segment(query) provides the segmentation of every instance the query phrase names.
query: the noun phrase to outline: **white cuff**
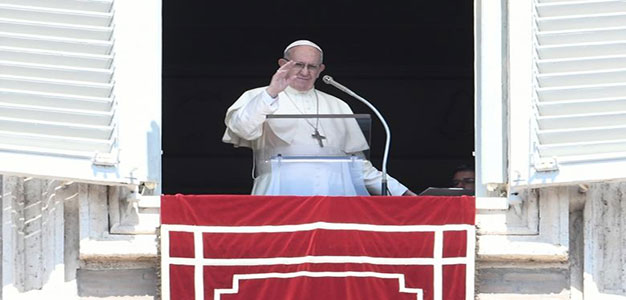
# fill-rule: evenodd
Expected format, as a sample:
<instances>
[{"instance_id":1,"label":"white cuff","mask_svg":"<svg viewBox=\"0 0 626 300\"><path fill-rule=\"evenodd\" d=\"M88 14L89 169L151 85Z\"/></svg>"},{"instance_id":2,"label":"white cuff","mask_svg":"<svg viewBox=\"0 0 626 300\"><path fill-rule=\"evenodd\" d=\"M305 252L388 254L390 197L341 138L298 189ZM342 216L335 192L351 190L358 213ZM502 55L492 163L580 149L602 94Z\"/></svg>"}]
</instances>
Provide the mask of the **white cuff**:
<instances>
[{"instance_id":1,"label":"white cuff","mask_svg":"<svg viewBox=\"0 0 626 300\"><path fill-rule=\"evenodd\" d=\"M267 91L268 90L264 90L261 96L264 102L269 106L273 107L277 103L278 97L272 98Z\"/></svg>"}]
</instances>

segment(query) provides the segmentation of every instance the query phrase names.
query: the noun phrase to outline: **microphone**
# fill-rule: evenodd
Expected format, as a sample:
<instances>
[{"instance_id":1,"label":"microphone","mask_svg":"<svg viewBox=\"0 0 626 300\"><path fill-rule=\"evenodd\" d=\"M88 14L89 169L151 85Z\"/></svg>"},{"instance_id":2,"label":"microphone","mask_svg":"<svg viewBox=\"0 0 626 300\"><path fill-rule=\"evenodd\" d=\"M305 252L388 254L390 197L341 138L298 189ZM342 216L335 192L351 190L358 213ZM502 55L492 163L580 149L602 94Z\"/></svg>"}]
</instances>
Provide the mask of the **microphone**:
<instances>
[{"instance_id":1,"label":"microphone","mask_svg":"<svg viewBox=\"0 0 626 300\"><path fill-rule=\"evenodd\" d=\"M366 105L374 112L381 122L385 130L386 136L385 148L384 150L382 168L382 195L388 195L387 190L387 163L389 151L391 137L391 133L387 123L383 117L375 107L369 102L365 99L361 97L346 87L337 82L329 75L325 75L322 79L324 83L331 85L360 101Z\"/></svg>"},{"instance_id":2,"label":"microphone","mask_svg":"<svg viewBox=\"0 0 626 300\"><path fill-rule=\"evenodd\" d=\"M322 79L324 83L328 84L335 83L336 83L332 77L328 75L324 75Z\"/></svg>"}]
</instances>

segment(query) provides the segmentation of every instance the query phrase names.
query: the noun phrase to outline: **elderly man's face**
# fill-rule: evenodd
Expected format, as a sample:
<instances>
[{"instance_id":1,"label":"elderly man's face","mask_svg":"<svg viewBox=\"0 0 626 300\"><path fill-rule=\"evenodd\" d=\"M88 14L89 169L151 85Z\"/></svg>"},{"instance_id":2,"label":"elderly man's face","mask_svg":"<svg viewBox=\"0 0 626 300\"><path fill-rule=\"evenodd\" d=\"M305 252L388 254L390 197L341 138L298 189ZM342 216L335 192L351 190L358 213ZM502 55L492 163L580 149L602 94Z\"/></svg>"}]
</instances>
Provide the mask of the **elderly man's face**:
<instances>
[{"instance_id":1,"label":"elderly man's face","mask_svg":"<svg viewBox=\"0 0 626 300\"><path fill-rule=\"evenodd\" d=\"M321 53L315 48L308 46L297 46L289 50L289 59L297 63L296 68L296 79L289 85L293 88L300 91L306 91L312 89L316 80L325 67L321 62Z\"/></svg>"}]
</instances>

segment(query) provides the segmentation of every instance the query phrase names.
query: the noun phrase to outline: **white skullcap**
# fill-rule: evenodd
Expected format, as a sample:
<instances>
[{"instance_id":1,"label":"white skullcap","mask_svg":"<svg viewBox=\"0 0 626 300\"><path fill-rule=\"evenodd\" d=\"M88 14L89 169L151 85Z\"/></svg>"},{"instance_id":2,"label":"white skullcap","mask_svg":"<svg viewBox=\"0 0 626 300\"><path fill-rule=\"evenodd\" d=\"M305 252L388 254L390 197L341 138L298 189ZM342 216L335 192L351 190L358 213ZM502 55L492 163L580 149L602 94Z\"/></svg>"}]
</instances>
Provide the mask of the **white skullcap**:
<instances>
[{"instance_id":1,"label":"white skullcap","mask_svg":"<svg viewBox=\"0 0 626 300\"><path fill-rule=\"evenodd\" d=\"M299 46L310 46L315 48L318 50L323 54L323 52L321 48L319 46L312 42L308 40L298 40L293 42L286 47L284 51L284 55L287 55L288 50L289 50L294 47Z\"/></svg>"}]
</instances>

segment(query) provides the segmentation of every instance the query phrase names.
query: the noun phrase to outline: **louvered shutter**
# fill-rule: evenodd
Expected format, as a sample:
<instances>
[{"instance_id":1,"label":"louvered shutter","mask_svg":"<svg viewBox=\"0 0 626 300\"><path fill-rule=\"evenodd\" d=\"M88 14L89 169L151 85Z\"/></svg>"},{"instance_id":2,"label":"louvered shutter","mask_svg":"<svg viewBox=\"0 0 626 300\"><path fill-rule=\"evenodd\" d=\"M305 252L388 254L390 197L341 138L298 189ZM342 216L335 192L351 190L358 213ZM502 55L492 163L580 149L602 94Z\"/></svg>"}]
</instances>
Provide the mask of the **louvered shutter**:
<instances>
[{"instance_id":1,"label":"louvered shutter","mask_svg":"<svg viewBox=\"0 0 626 300\"><path fill-rule=\"evenodd\" d=\"M510 69L511 169L510 177L512 186L561 184L626 178L626 1L573 1L539 0L537 1L512 1L509 8L511 30L509 34L510 47Z\"/></svg>"},{"instance_id":2,"label":"louvered shutter","mask_svg":"<svg viewBox=\"0 0 626 300\"><path fill-rule=\"evenodd\" d=\"M96 182L136 183L140 181L158 181L160 177L160 1L127 1L97 0L0 0L0 171L4 173L51 177ZM131 111L138 106L158 107L145 111ZM147 70L135 70L149 64L150 76L140 76ZM149 171L149 160L155 158L159 161ZM135 91L129 92L128 86L134 86ZM152 49L154 54L141 53ZM139 23L134 29L133 22Z\"/></svg>"}]
</instances>

